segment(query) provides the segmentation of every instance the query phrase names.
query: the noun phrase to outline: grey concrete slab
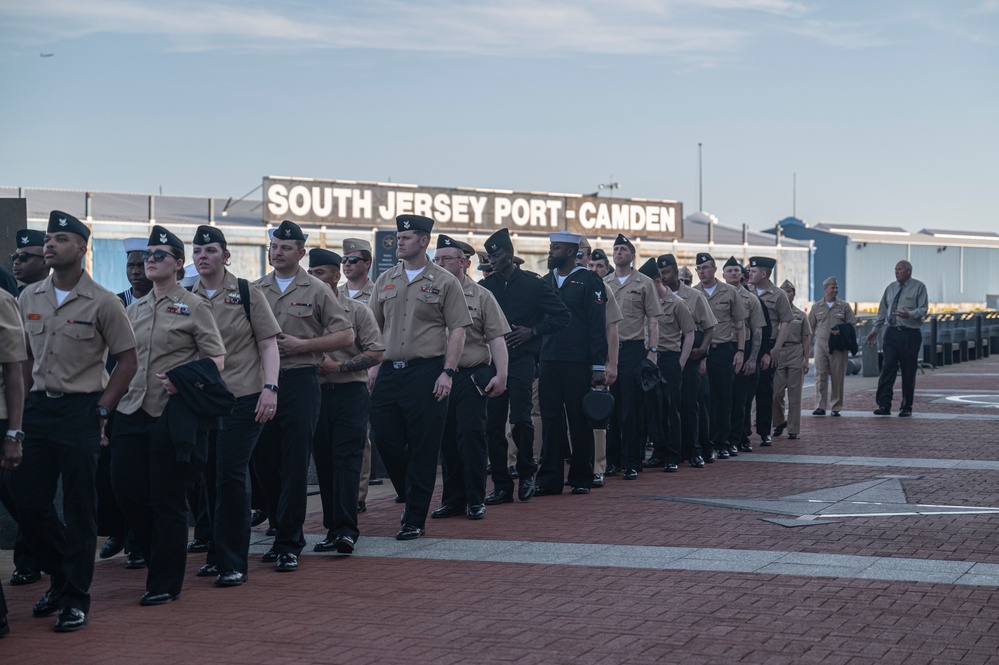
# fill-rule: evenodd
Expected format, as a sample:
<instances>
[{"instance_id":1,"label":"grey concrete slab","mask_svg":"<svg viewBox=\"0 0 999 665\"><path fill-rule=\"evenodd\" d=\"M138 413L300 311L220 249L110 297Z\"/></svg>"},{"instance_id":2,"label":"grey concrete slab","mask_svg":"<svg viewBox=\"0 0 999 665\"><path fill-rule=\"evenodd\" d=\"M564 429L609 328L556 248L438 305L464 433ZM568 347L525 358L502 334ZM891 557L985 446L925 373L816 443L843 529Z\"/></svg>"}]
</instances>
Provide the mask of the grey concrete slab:
<instances>
[{"instance_id":1,"label":"grey concrete slab","mask_svg":"<svg viewBox=\"0 0 999 665\"><path fill-rule=\"evenodd\" d=\"M775 561L784 564L798 564L819 567L851 567L863 569L872 565L878 558L855 555L846 555L803 552L786 552Z\"/></svg>"},{"instance_id":2,"label":"grey concrete slab","mask_svg":"<svg viewBox=\"0 0 999 665\"><path fill-rule=\"evenodd\" d=\"M891 482L885 479L874 480L818 490L782 497L786 500L799 501L819 500L824 501L838 501L848 499L860 501L872 499L858 498L862 495L886 485L891 485ZM889 488L889 495L892 489L904 503L905 496L900 483L896 480L894 485Z\"/></svg>"},{"instance_id":3,"label":"grey concrete slab","mask_svg":"<svg viewBox=\"0 0 999 665\"><path fill-rule=\"evenodd\" d=\"M734 463L747 462L827 465L869 466L903 468L939 468L999 471L999 461L983 460L969 460L926 458L899 458L844 456L799 455L787 454L767 454L765 455L740 455Z\"/></svg>"},{"instance_id":4,"label":"grey concrete slab","mask_svg":"<svg viewBox=\"0 0 999 665\"><path fill-rule=\"evenodd\" d=\"M781 526L789 528L814 527L840 523L843 520L827 519L820 519L816 520L808 519L792 519L770 518L761 518L761 521L772 523Z\"/></svg>"},{"instance_id":5,"label":"grey concrete slab","mask_svg":"<svg viewBox=\"0 0 999 665\"><path fill-rule=\"evenodd\" d=\"M756 573L763 574L814 577L832 577L855 578L866 568L862 566L817 566L805 564L787 563L778 561L758 569Z\"/></svg>"},{"instance_id":6,"label":"grey concrete slab","mask_svg":"<svg viewBox=\"0 0 999 665\"><path fill-rule=\"evenodd\" d=\"M959 578L955 583L965 585L999 587L999 576L966 574Z\"/></svg>"}]
</instances>

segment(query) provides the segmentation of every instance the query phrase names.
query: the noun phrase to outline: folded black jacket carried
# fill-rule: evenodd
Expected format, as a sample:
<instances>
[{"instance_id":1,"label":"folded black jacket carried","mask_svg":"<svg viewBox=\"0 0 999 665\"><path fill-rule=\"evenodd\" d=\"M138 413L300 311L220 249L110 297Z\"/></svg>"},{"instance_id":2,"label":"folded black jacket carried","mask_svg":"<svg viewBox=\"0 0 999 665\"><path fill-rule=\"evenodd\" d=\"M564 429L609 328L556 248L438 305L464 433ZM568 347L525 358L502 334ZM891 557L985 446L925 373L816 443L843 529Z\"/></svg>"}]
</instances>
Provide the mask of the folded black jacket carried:
<instances>
[{"instance_id":1,"label":"folded black jacket carried","mask_svg":"<svg viewBox=\"0 0 999 665\"><path fill-rule=\"evenodd\" d=\"M831 334L829 338L829 353L841 350L849 351L853 356L857 354L859 350L855 328L851 324L845 323L841 323L833 328L840 334Z\"/></svg>"},{"instance_id":2,"label":"folded black jacket carried","mask_svg":"<svg viewBox=\"0 0 999 665\"><path fill-rule=\"evenodd\" d=\"M207 431L221 428L221 418L230 414L236 403L236 399L223 380L214 361L206 358L177 367L166 373L178 392L170 397L162 416L166 423L165 430L176 450L176 460L202 466L204 462L203 455L196 452L197 444Z\"/></svg>"}]
</instances>

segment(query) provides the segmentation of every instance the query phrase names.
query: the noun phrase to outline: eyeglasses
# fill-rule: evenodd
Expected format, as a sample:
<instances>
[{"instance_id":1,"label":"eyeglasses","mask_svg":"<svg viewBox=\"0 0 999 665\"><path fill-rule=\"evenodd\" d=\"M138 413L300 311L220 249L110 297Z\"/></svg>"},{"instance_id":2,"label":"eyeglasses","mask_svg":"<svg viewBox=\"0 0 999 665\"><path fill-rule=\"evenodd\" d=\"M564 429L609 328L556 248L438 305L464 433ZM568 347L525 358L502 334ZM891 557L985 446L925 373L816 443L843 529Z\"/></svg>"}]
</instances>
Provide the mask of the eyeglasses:
<instances>
[{"instance_id":1,"label":"eyeglasses","mask_svg":"<svg viewBox=\"0 0 999 665\"><path fill-rule=\"evenodd\" d=\"M33 258L43 258L43 255L24 252L25 253L13 253L9 255L10 262L20 261L18 262L24 263Z\"/></svg>"},{"instance_id":2,"label":"eyeglasses","mask_svg":"<svg viewBox=\"0 0 999 665\"><path fill-rule=\"evenodd\" d=\"M460 260L465 257L456 257L447 256L443 257L434 257L433 260L434 263L439 265L447 261L452 260Z\"/></svg>"},{"instance_id":3,"label":"eyeglasses","mask_svg":"<svg viewBox=\"0 0 999 665\"><path fill-rule=\"evenodd\" d=\"M356 256L347 257L343 258L343 262L353 265L365 260L363 258Z\"/></svg>"},{"instance_id":4,"label":"eyeglasses","mask_svg":"<svg viewBox=\"0 0 999 665\"><path fill-rule=\"evenodd\" d=\"M163 250L157 250L153 252L145 251L140 251L140 257L143 262L147 262L151 259L157 263L164 261L168 256L175 259L178 258L173 253Z\"/></svg>"}]
</instances>

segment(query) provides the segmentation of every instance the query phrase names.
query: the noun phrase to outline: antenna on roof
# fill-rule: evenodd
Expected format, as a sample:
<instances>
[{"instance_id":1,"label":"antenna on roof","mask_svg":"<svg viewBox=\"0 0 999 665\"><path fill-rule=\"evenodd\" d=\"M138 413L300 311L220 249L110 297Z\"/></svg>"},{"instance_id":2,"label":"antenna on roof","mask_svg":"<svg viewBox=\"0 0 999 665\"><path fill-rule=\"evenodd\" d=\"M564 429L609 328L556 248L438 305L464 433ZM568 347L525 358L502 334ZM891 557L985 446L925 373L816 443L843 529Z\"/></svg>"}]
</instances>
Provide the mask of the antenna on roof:
<instances>
[{"instance_id":1,"label":"antenna on roof","mask_svg":"<svg viewBox=\"0 0 999 665\"><path fill-rule=\"evenodd\" d=\"M704 210L703 203L702 180L702 143L698 142L698 200L699 198L698 210L702 211Z\"/></svg>"},{"instance_id":2,"label":"antenna on roof","mask_svg":"<svg viewBox=\"0 0 999 665\"><path fill-rule=\"evenodd\" d=\"M792 216L797 220L796 209L796 172L793 172L792 197Z\"/></svg>"}]
</instances>

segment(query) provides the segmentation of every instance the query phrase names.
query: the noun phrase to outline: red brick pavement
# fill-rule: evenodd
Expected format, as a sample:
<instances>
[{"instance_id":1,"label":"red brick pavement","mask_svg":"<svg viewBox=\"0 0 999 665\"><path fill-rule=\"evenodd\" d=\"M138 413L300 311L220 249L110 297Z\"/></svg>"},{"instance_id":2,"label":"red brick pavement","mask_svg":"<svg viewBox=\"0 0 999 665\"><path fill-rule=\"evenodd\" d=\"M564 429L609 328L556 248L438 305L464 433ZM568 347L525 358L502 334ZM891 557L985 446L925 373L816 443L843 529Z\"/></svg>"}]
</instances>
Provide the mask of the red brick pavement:
<instances>
[{"instance_id":1,"label":"red brick pavement","mask_svg":"<svg viewBox=\"0 0 999 665\"><path fill-rule=\"evenodd\" d=\"M364 558L305 557L297 574L278 574L255 560L247 586L220 590L193 575L202 559L191 556L183 598L165 607L139 608L145 572L123 570L120 558L97 564L91 625L79 634L59 635L50 632L52 619L31 619L30 606L44 590L40 585L6 588L13 634L0 641L0 663L393 663L540 662L569 663L983 663L999 660L999 594L995 588L936 584L692 571ZM791 530L761 521L762 513L654 500L651 496L754 497L772 498L896 474L922 477L903 481L910 502L998 506L995 471L764 463L735 459L672 475L648 470L635 483L613 478L589 496L542 497L528 503L491 507L485 521L430 520L429 537L732 548L780 550L975 561L999 563L999 516L945 516L849 519L839 523ZM751 455L796 454L996 460L998 421L805 417L800 442L783 441ZM398 527L399 506L386 497L369 500L369 512L361 516L364 536L391 536ZM991 389L996 377L938 377L928 374L917 379L918 388ZM871 410L871 380L855 381L846 409ZM925 403L917 399L917 412L995 413L990 410ZM999 370L999 363L989 359L947 370L977 373ZM307 522L309 532L322 533L318 514Z\"/></svg>"}]
</instances>

